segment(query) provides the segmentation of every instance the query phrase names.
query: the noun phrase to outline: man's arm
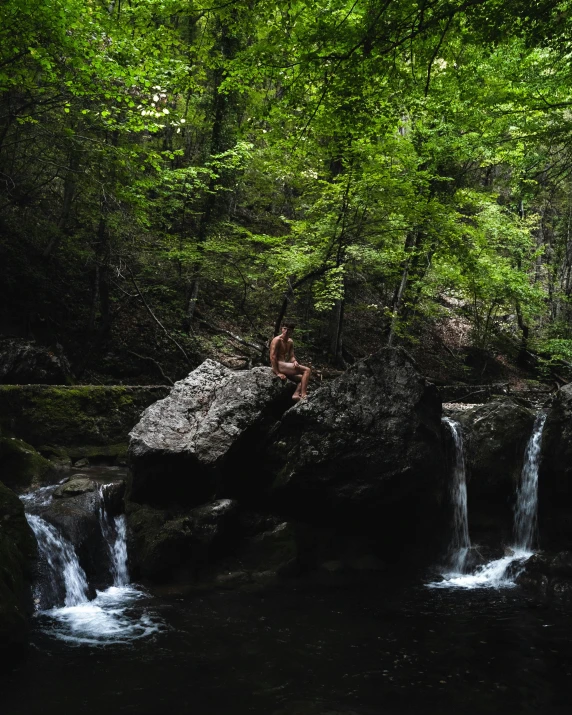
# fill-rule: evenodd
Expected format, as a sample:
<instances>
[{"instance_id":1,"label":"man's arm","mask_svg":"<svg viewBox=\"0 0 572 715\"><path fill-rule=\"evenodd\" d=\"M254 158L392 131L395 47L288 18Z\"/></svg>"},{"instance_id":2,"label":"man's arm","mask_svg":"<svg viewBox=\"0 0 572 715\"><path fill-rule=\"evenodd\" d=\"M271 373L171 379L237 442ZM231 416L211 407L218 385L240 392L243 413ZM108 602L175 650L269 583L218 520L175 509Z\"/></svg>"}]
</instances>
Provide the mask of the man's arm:
<instances>
[{"instance_id":1,"label":"man's arm","mask_svg":"<svg viewBox=\"0 0 572 715\"><path fill-rule=\"evenodd\" d=\"M275 374L283 380L287 377L282 373L280 371L278 363L278 343L279 337L275 337L272 341L270 347L270 360L272 369Z\"/></svg>"},{"instance_id":2,"label":"man's arm","mask_svg":"<svg viewBox=\"0 0 572 715\"><path fill-rule=\"evenodd\" d=\"M293 365L297 368L299 363L297 361L294 352L294 348L292 339L290 339L289 350L289 358L288 362L291 362L295 364Z\"/></svg>"}]
</instances>

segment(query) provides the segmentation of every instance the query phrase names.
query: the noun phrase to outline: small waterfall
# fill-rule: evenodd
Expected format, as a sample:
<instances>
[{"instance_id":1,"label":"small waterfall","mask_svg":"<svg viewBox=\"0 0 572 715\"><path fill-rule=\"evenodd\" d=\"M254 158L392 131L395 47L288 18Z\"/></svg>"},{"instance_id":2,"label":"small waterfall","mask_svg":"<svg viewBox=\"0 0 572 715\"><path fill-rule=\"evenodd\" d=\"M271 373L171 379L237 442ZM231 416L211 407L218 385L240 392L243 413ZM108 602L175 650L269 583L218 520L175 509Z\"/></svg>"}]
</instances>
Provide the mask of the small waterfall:
<instances>
[{"instance_id":1,"label":"small waterfall","mask_svg":"<svg viewBox=\"0 0 572 715\"><path fill-rule=\"evenodd\" d=\"M108 485L101 485L99 489L100 500L99 507L99 517L102 534L104 538L110 558L111 570L113 577L113 585L117 587L127 586L129 582L127 559L126 520L124 515L116 516L113 520L108 513L105 504L105 487Z\"/></svg>"},{"instance_id":2,"label":"small waterfall","mask_svg":"<svg viewBox=\"0 0 572 715\"><path fill-rule=\"evenodd\" d=\"M515 538L515 550L531 551L535 540L537 527L538 489L538 475L542 434L547 415L544 413L537 415L534 425L532 434L527 445L520 484L518 488L515 509L515 524L514 528Z\"/></svg>"},{"instance_id":3,"label":"small waterfall","mask_svg":"<svg viewBox=\"0 0 572 715\"><path fill-rule=\"evenodd\" d=\"M37 589L38 616L49 624L46 632L59 639L74 644L104 645L118 643L128 643L136 639L146 637L161 630L161 622L149 613L140 602L149 597L145 592L129 584L127 562L126 521L123 515L112 518L106 511L103 487L99 489L98 512L102 535L108 550L113 585L103 591L96 591L96 597L90 601L88 597L89 588L86 574L80 564L73 545L59 533L58 529L36 514L26 513L26 517L36 537L41 561L45 563L45 567L39 567L46 577ZM27 508L44 508L50 504L45 492L38 495L25 495L22 500Z\"/></svg>"},{"instance_id":4,"label":"small waterfall","mask_svg":"<svg viewBox=\"0 0 572 715\"><path fill-rule=\"evenodd\" d=\"M72 544L61 535L55 527L36 515L26 513L26 518L36 537L40 554L48 565L49 573L48 594L43 594L44 598L52 598L60 591L59 584L63 582L65 596L64 601L65 606L75 606L88 601L88 585L86 575L80 564Z\"/></svg>"},{"instance_id":5,"label":"small waterfall","mask_svg":"<svg viewBox=\"0 0 572 715\"><path fill-rule=\"evenodd\" d=\"M452 570L458 573L463 573L468 553L471 545L469 535L468 522L466 476L462 433L460 423L445 417L441 420L450 430L454 443L455 450L451 488L451 499L453 507L453 536L450 548L449 564Z\"/></svg>"},{"instance_id":6,"label":"small waterfall","mask_svg":"<svg viewBox=\"0 0 572 715\"><path fill-rule=\"evenodd\" d=\"M536 418L526 449L520 485L517 490L517 496L515 508L515 542L508 555L478 567L472 574L460 575L452 573L444 575L444 580L426 585L431 588L449 588L453 587L469 589L484 588L514 587L516 578L522 571L523 566L531 555L537 527L537 513L538 475L542 434L547 414L539 414Z\"/></svg>"}]
</instances>

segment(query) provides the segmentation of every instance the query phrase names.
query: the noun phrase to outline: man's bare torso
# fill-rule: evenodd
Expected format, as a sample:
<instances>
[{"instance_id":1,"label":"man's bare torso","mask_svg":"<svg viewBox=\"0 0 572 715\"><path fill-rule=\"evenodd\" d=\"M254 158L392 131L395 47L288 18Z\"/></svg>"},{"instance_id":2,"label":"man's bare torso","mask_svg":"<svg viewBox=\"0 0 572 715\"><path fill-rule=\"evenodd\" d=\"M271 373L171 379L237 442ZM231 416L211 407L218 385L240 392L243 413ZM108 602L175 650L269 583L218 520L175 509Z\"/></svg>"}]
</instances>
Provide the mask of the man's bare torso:
<instances>
[{"instance_id":1,"label":"man's bare torso","mask_svg":"<svg viewBox=\"0 0 572 715\"><path fill-rule=\"evenodd\" d=\"M272 346L275 351L275 354L278 361L288 363L292 362L293 356L293 340L290 338L285 342L280 335L273 340L273 344Z\"/></svg>"}]
</instances>

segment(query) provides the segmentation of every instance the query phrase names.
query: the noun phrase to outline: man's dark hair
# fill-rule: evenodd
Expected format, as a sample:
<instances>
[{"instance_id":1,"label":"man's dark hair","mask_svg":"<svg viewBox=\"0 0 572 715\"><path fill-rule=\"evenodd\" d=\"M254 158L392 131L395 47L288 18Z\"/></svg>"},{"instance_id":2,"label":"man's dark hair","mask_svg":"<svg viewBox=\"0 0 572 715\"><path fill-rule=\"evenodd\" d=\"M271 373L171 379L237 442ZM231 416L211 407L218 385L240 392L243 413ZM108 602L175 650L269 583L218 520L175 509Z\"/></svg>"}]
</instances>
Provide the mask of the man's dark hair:
<instances>
[{"instance_id":1,"label":"man's dark hair","mask_svg":"<svg viewBox=\"0 0 572 715\"><path fill-rule=\"evenodd\" d=\"M282 327L284 328L284 327L288 329L293 329L296 327L296 323L295 323L291 321L286 321L282 323Z\"/></svg>"}]
</instances>

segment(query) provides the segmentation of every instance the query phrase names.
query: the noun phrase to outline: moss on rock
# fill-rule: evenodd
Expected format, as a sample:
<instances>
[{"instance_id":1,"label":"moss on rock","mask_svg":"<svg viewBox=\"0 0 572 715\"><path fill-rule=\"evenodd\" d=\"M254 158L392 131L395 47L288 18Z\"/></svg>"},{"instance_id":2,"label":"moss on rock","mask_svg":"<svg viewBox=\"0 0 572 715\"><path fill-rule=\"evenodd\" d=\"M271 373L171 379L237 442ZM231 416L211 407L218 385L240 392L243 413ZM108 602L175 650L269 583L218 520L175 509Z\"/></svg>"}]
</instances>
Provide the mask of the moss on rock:
<instances>
[{"instance_id":1,"label":"moss on rock","mask_svg":"<svg viewBox=\"0 0 572 715\"><path fill-rule=\"evenodd\" d=\"M20 439L0 435L0 474L3 482L12 489L23 490L35 484L41 483L53 470L53 466L51 462L36 451L32 446Z\"/></svg>"},{"instance_id":2,"label":"moss on rock","mask_svg":"<svg viewBox=\"0 0 572 715\"><path fill-rule=\"evenodd\" d=\"M138 421L141 413L148 405L166 396L170 388L163 386L73 386L27 385L0 385L0 427L9 430L36 447L49 445L51 449L64 446L72 459L90 455L79 453L79 449L112 445L123 449L129 432Z\"/></svg>"},{"instance_id":3,"label":"moss on rock","mask_svg":"<svg viewBox=\"0 0 572 715\"><path fill-rule=\"evenodd\" d=\"M35 539L25 517L23 506L16 494L0 482L0 661L15 662L26 648L28 629L28 619L31 603L29 585L30 564L36 553L36 544Z\"/></svg>"}]
</instances>

